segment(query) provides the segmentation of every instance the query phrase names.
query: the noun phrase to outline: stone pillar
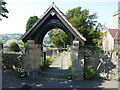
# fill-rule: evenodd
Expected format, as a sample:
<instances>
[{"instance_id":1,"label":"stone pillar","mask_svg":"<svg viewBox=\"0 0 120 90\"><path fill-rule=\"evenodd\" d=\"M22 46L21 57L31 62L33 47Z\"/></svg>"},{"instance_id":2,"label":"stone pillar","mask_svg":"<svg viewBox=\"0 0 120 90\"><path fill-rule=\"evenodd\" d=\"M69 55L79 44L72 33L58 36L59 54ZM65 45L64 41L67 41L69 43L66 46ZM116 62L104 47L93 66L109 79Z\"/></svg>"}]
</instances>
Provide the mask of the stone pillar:
<instances>
[{"instance_id":1,"label":"stone pillar","mask_svg":"<svg viewBox=\"0 0 120 90\"><path fill-rule=\"evenodd\" d=\"M76 80L84 80L84 72L83 67L84 69L84 62L83 64L84 60L84 56L83 53L79 52L79 41L73 41L73 44L71 53L72 67L72 71L73 79Z\"/></svg>"},{"instance_id":2,"label":"stone pillar","mask_svg":"<svg viewBox=\"0 0 120 90\"><path fill-rule=\"evenodd\" d=\"M29 75L30 73L30 77L31 76L34 78L38 73L38 72L42 71L40 69L40 65L41 51L41 45L37 44L36 45L34 40L29 40L27 41L28 43L28 55L27 53L26 58L24 63L25 73L26 71Z\"/></svg>"}]
</instances>

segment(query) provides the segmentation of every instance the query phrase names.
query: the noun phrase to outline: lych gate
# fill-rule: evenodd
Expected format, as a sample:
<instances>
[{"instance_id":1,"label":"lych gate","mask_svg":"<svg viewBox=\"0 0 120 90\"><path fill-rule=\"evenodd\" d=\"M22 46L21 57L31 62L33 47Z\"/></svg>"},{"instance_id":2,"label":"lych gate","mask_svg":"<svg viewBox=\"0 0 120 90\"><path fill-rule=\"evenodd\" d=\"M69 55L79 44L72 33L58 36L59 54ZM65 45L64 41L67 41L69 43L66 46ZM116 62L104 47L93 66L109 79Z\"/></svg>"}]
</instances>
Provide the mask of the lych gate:
<instances>
[{"instance_id":1,"label":"lych gate","mask_svg":"<svg viewBox=\"0 0 120 90\"><path fill-rule=\"evenodd\" d=\"M85 44L83 43L87 40L69 23L65 16L55 5L56 4L52 4L40 18L27 33L26 33L20 38L24 41L22 42L28 42L28 49L29 47L28 56L28 60L27 58L24 64L25 71L29 73L32 72L37 72L39 70L40 72L40 68L39 64L42 51L42 43L43 39L47 32L55 28L59 28L66 32L70 39L70 43L72 47L71 55L72 65L72 70L73 78L77 80L83 80L84 78L83 67L84 69L84 60L83 53L81 52L79 52L79 43Z\"/></svg>"}]
</instances>

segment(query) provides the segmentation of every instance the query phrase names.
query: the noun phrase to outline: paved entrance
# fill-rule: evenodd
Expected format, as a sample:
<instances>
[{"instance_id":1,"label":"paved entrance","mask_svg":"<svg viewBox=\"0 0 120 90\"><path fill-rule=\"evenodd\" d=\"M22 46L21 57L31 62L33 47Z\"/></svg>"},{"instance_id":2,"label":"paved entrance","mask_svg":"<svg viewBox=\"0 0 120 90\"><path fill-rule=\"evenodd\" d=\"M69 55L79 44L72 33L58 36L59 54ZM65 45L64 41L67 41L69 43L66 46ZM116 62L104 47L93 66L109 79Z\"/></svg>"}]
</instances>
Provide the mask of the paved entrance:
<instances>
[{"instance_id":1,"label":"paved entrance","mask_svg":"<svg viewBox=\"0 0 120 90\"><path fill-rule=\"evenodd\" d=\"M58 55L58 59L57 57L54 62L49 66L51 67L41 73L43 74L45 78L53 79L56 80L54 79L59 80L57 79L61 80L64 79L64 74L67 73L68 73L68 54L70 54L66 52L62 53L59 57Z\"/></svg>"}]
</instances>

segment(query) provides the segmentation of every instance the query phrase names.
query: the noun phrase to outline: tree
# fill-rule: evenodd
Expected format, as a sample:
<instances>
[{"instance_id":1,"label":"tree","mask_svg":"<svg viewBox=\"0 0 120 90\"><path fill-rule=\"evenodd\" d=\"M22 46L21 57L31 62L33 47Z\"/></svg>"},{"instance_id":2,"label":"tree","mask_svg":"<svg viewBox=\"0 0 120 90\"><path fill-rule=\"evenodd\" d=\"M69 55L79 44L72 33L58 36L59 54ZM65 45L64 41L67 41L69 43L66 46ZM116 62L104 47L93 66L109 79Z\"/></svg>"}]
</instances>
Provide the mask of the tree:
<instances>
[{"instance_id":1,"label":"tree","mask_svg":"<svg viewBox=\"0 0 120 90\"><path fill-rule=\"evenodd\" d=\"M55 28L56 29L51 30L48 34L50 38L50 40L55 46L59 48L60 47L67 47L65 46L69 45L70 42L68 41L70 41L68 35L63 31L61 29Z\"/></svg>"},{"instance_id":2,"label":"tree","mask_svg":"<svg viewBox=\"0 0 120 90\"><path fill-rule=\"evenodd\" d=\"M36 16L31 16L28 20L26 26L26 32L33 26L38 19L38 17Z\"/></svg>"},{"instance_id":3,"label":"tree","mask_svg":"<svg viewBox=\"0 0 120 90\"><path fill-rule=\"evenodd\" d=\"M68 20L76 29L77 30L88 40L85 42L85 45L91 45L98 46L101 42L103 38L103 34L104 36L103 32L101 32L104 28L101 27L103 26L99 23L98 23L96 19L97 19L97 17L96 13L92 14L89 13L89 9L88 11L87 9L81 10L81 7L78 7L71 10L68 10L68 11L65 16L66 16ZM69 38L66 34L65 32L64 35L61 31L60 33L53 38L53 37L50 37L50 39L52 42L54 44L58 46L58 45L60 42L61 41L62 43L61 45L62 47L64 42L66 46L68 43L67 41L69 41ZM54 36L54 33L52 34L53 31L49 32L51 33L51 36ZM59 38L60 39L59 42L55 41Z\"/></svg>"},{"instance_id":4,"label":"tree","mask_svg":"<svg viewBox=\"0 0 120 90\"><path fill-rule=\"evenodd\" d=\"M87 45L94 45L98 46L101 42L103 38L103 34L104 36L103 32L101 32L103 29L101 24L97 22L96 18L97 19L96 13L92 14L89 13L89 9L88 11L87 9L81 10L81 7L76 7L78 8L75 8L71 10L69 10L66 14L66 16L70 23L87 39L88 40L84 43Z\"/></svg>"},{"instance_id":5,"label":"tree","mask_svg":"<svg viewBox=\"0 0 120 90\"><path fill-rule=\"evenodd\" d=\"M7 3L3 1L0 1L0 15L3 17L9 18L8 17L6 14L6 13L10 13L9 12L6 8L5 6ZM2 20L1 17L0 20Z\"/></svg>"}]
</instances>

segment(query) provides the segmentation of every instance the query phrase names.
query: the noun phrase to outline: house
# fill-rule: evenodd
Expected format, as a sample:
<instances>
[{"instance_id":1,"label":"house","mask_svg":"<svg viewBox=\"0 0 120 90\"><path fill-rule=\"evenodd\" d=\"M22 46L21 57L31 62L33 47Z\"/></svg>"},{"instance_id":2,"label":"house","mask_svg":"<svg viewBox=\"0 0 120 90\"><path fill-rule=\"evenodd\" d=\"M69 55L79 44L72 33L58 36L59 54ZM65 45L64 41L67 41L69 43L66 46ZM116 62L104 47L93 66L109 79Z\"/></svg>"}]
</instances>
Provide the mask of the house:
<instances>
[{"instance_id":1,"label":"house","mask_svg":"<svg viewBox=\"0 0 120 90\"><path fill-rule=\"evenodd\" d=\"M106 32L106 34L103 40L102 44L103 50L108 51L110 51L114 49L114 47L119 48L120 48L120 30L118 29L108 29Z\"/></svg>"},{"instance_id":2,"label":"house","mask_svg":"<svg viewBox=\"0 0 120 90\"><path fill-rule=\"evenodd\" d=\"M103 50L108 51L110 51L114 49L114 47L120 48L120 0L118 3L118 10L117 11L113 13L113 29L108 29L106 32L106 34L103 40L102 45Z\"/></svg>"}]
</instances>

